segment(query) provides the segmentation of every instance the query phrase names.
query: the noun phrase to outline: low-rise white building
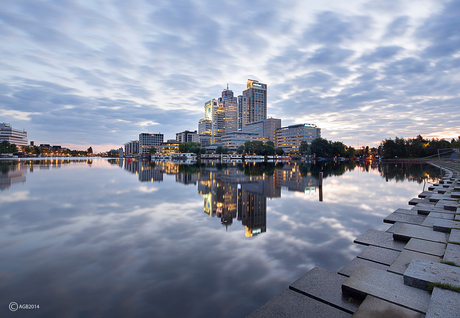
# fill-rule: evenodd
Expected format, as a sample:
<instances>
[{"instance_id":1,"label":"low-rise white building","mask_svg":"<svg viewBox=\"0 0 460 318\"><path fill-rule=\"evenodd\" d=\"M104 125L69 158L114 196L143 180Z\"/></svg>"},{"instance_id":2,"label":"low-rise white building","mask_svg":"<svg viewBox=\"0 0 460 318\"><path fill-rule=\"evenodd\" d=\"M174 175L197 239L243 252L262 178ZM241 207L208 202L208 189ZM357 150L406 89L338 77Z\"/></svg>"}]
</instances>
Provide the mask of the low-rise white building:
<instances>
[{"instance_id":1,"label":"low-rise white building","mask_svg":"<svg viewBox=\"0 0 460 318\"><path fill-rule=\"evenodd\" d=\"M17 146L28 146L27 133L26 131L22 130L13 129L10 124L5 123L1 123L0 126L0 142L6 141Z\"/></svg>"}]
</instances>

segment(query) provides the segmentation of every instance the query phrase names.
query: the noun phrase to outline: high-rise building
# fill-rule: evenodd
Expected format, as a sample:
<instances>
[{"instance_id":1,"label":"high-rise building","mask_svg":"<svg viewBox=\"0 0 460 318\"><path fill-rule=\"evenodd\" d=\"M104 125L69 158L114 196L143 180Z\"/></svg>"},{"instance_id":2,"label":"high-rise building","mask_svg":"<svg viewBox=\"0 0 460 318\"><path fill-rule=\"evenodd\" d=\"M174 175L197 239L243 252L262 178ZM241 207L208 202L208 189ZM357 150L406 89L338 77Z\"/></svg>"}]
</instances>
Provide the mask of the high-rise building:
<instances>
[{"instance_id":1,"label":"high-rise building","mask_svg":"<svg viewBox=\"0 0 460 318\"><path fill-rule=\"evenodd\" d=\"M162 134L156 134L143 133L139 134L139 154L141 155L148 154L151 148L154 147L158 150L158 147L162 144L164 139L164 135Z\"/></svg>"},{"instance_id":2,"label":"high-rise building","mask_svg":"<svg viewBox=\"0 0 460 318\"><path fill-rule=\"evenodd\" d=\"M262 120L267 119L267 85L259 82L255 80L248 79L247 84L247 89L243 91L241 105L242 103L242 112L241 116L242 124L243 128L246 124Z\"/></svg>"},{"instance_id":3,"label":"high-rise building","mask_svg":"<svg viewBox=\"0 0 460 318\"><path fill-rule=\"evenodd\" d=\"M181 143L190 142L198 142L198 135L196 130L194 131L189 131L188 130L178 133L176 133L176 140Z\"/></svg>"},{"instance_id":4,"label":"high-rise building","mask_svg":"<svg viewBox=\"0 0 460 318\"><path fill-rule=\"evenodd\" d=\"M139 152L139 141L137 140L133 141L131 141L125 144L124 145L124 149L125 155L129 155L138 154Z\"/></svg>"},{"instance_id":5,"label":"high-rise building","mask_svg":"<svg viewBox=\"0 0 460 318\"><path fill-rule=\"evenodd\" d=\"M218 104L219 108L224 108L224 134L227 134L231 132L237 131L238 119L238 104L237 99L238 98L234 97L233 91L229 90L227 84L227 89L222 90L222 96L218 100Z\"/></svg>"},{"instance_id":6,"label":"high-rise building","mask_svg":"<svg viewBox=\"0 0 460 318\"><path fill-rule=\"evenodd\" d=\"M321 137L321 128L319 128L313 124L300 124L281 128L276 131L276 139L275 146L282 148L286 153L298 152L299 148L302 141L306 141L309 143L315 139Z\"/></svg>"},{"instance_id":7,"label":"high-rise building","mask_svg":"<svg viewBox=\"0 0 460 318\"><path fill-rule=\"evenodd\" d=\"M23 130L21 130L13 129L10 124L4 123L0 123L0 142L6 141L11 144L15 144L17 146L28 146L27 136L27 132Z\"/></svg>"},{"instance_id":8,"label":"high-rise building","mask_svg":"<svg viewBox=\"0 0 460 318\"><path fill-rule=\"evenodd\" d=\"M276 131L281 128L281 119L269 118L264 120L248 123L243 127L242 131L244 132L256 134L262 136L275 143L276 139Z\"/></svg>"}]
</instances>

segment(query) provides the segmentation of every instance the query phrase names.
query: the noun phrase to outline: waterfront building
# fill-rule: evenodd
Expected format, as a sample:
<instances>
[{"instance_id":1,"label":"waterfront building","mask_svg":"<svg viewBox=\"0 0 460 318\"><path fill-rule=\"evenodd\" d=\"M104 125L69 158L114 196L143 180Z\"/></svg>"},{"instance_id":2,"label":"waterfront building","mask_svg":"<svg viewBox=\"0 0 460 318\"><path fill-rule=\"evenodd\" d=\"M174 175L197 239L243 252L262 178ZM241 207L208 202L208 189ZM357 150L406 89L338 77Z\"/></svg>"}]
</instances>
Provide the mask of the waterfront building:
<instances>
[{"instance_id":1,"label":"waterfront building","mask_svg":"<svg viewBox=\"0 0 460 318\"><path fill-rule=\"evenodd\" d=\"M176 139L179 143L192 142L199 142L197 131L189 131L188 130L178 133L176 133Z\"/></svg>"},{"instance_id":2,"label":"waterfront building","mask_svg":"<svg viewBox=\"0 0 460 318\"><path fill-rule=\"evenodd\" d=\"M243 127L242 131L244 132L257 134L266 138L270 141L275 143L276 137L276 131L281 128L281 119L269 118L264 120L248 123Z\"/></svg>"},{"instance_id":3,"label":"waterfront building","mask_svg":"<svg viewBox=\"0 0 460 318\"><path fill-rule=\"evenodd\" d=\"M223 146L228 148L230 152L235 152L239 146L243 145L247 141L260 141L264 142L268 141L268 138L266 138L261 135L254 133L250 133L238 131L234 131L221 137L221 139Z\"/></svg>"},{"instance_id":4,"label":"waterfront building","mask_svg":"<svg viewBox=\"0 0 460 318\"><path fill-rule=\"evenodd\" d=\"M135 141L131 141L125 144L124 145L124 151L125 155L129 155L138 154L139 152L139 141L137 140L133 140Z\"/></svg>"},{"instance_id":5,"label":"waterfront building","mask_svg":"<svg viewBox=\"0 0 460 318\"><path fill-rule=\"evenodd\" d=\"M316 138L321 138L321 128L319 128L313 124L299 124L281 128L276 130L276 139L275 146L283 149L286 153L290 153L297 152L299 148L302 141L306 141L310 143Z\"/></svg>"},{"instance_id":6,"label":"waterfront building","mask_svg":"<svg viewBox=\"0 0 460 318\"><path fill-rule=\"evenodd\" d=\"M23 130L21 130L13 129L11 125L6 123L0 123L0 142L6 141L11 144L16 144L14 145L22 147L24 146L28 146L27 136L27 132Z\"/></svg>"},{"instance_id":7,"label":"waterfront building","mask_svg":"<svg viewBox=\"0 0 460 318\"><path fill-rule=\"evenodd\" d=\"M169 140L159 145L159 147L157 149L160 154L164 154L179 153L179 148L180 142L179 142L176 140Z\"/></svg>"},{"instance_id":8,"label":"waterfront building","mask_svg":"<svg viewBox=\"0 0 460 318\"><path fill-rule=\"evenodd\" d=\"M238 106L237 99L234 95L232 90L229 90L227 84L227 89L224 89L221 96L218 100L218 107L224 111L224 135L229 133L237 130L238 116Z\"/></svg>"},{"instance_id":9,"label":"waterfront building","mask_svg":"<svg viewBox=\"0 0 460 318\"><path fill-rule=\"evenodd\" d=\"M247 89L243 92L241 100L242 110L241 118L242 122L242 126L243 128L246 124L262 120L267 119L267 85L259 82L255 80L248 79L247 84Z\"/></svg>"},{"instance_id":10,"label":"waterfront building","mask_svg":"<svg viewBox=\"0 0 460 318\"><path fill-rule=\"evenodd\" d=\"M237 130L242 130L242 126L243 110L243 96L241 95L240 94L237 98L237 106L238 104L237 113Z\"/></svg>"},{"instance_id":11,"label":"waterfront building","mask_svg":"<svg viewBox=\"0 0 460 318\"><path fill-rule=\"evenodd\" d=\"M139 135L139 154L144 155L144 154L148 154L150 150L150 148L154 147L157 149L162 144L164 139L164 135L159 133L158 134L142 133L140 134Z\"/></svg>"},{"instance_id":12,"label":"waterfront building","mask_svg":"<svg viewBox=\"0 0 460 318\"><path fill-rule=\"evenodd\" d=\"M206 147L211 145L211 135L209 134L200 134L198 137L199 143L200 143L202 147Z\"/></svg>"},{"instance_id":13,"label":"waterfront building","mask_svg":"<svg viewBox=\"0 0 460 318\"><path fill-rule=\"evenodd\" d=\"M204 119L200 119L198 126L198 141L201 145L201 146L205 147L211 144L211 133L212 129L211 125L212 121L211 119L203 118Z\"/></svg>"}]
</instances>

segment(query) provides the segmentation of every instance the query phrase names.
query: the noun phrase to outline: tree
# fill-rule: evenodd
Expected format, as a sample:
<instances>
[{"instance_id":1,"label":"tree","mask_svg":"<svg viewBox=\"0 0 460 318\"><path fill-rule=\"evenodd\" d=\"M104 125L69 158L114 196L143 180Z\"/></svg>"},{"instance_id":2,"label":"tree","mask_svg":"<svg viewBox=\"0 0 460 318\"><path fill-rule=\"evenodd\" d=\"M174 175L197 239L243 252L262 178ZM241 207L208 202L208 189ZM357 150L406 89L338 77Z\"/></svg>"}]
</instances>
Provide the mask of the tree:
<instances>
[{"instance_id":1,"label":"tree","mask_svg":"<svg viewBox=\"0 0 460 318\"><path fill-rule=\"evenodd\" d=\"M207 149L205 147L201 147L200 149L200 153L202 154L206 154Z\"/></svg>"},{"instance_id":2,"label":"tree","mask_svg":"<svg viewBox=\"0 0 460 318\"><path fill-rule=\"evenodd\" d=\"M283 155L284 153L284 149L283 149L279 147L275 149L276 156L277 155Z\"/></svg>"},{"instance_id":3,"label":"tree","mask_svg":"<svg viewBox=\"0 0 460 318\"><path fill-rule=\"evenodd\" d=\"M158 150L154 147L151 147L149 150L149 154L155 154L157 151Z\"/></svg>"},{"instance_id":4,"label":"tree","mask_svg":"<svg viewBox=\"0 0 460 318\"><path fill-rule=\"evenodd\" d=\"M93 154L93 150L91 146L87 149L87 154Z\"/></svg>"},{"instance_id":5,"label":"tree","mask_svg":"<svg viewBox=\"0 0 460 318\"><path fill-rule=\"evenodd\" d=\"M7 141L5 140L0 143L0 153L12 153L17 152L17 147L16 145L11 143L11 144Z\"/></svg>"},{"instance_id":6,"label":"tree","mask_svg":"<svg viewBox=\"0 0 460 318\"><path fill-rule=\"evenodd\" d=\"M299 148L299 152L303 155L307 154L308 149L310 149L307 141L303 140L305 141L302 141Z\"/></svg>"},{"instance_id":7,"label":"tree","mask_svg":"<svg viewBox=\"0 0 460 318\"><path fill-rule=\"evenodd\" d=\"M237 149L237 153L240 154L242 154L244 152L245 148L245 146L244 145L240 145Z\"/></svg>"},{"instance_id":8,"label":"tree","mask_svg":"<svg viewBox=\"0 0 460 318\"><path fill-rule=\"evenodd\" d=\"M216 147L216 154L222 154L223 152L223 147L224 146L220 145Z\"/></svg>"}]
</instances>

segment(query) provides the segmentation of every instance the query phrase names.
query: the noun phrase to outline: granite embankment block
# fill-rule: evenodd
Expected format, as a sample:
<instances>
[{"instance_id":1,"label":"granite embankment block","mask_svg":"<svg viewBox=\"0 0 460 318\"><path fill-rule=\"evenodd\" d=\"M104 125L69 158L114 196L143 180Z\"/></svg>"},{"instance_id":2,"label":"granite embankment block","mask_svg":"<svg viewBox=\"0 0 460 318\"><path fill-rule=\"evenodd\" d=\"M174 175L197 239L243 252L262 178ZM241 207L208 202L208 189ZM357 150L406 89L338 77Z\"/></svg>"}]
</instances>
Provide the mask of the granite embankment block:
<instances>
[{"instance_id":1,"label":"granite embankment block","mask_svg":"<svg viewBox=\"0 0 460 318\"><path fill-rule=\"evenodd\" d=\"M353 316L348 313L333 307L309 297L288 289L282 292L248 316L248 318L289 318L294 317L305 318L309 317L328 318L332 317L343 318L348 318Z\"/></svg>"},{"instance_id":2,"label":"granite embankment block","mask_svg":"<svg viewBox=\"0 0 460 318\"><path fill-rule=\"evenodd\" d=\"M456 244L448 243L446 249L443 259L443 261L453 262L458 265L460 266L460 245Z\"/></svg>"},{"instance_id":3,"label":"granite embankment block","mask_svg":"<svg viewBox=\"0 0 460 318\"><path fill-rule=\"evenodd\" d=\"M418 197L421 198L429 197L433 195L435 193L432 191L423 191L422 193L418 194Z\"/></svg>"},{"instance_id":4,"label":"granite embankment block","mask_svg":"<svg viewBox=\"0 0 460 318\"><path fill-rule=\"evenodd\" d=\"M430 202L437 202L442 200L451 201L457 201L457 200L453 198L452 199L450 195L442 194L433 194L433 195L429 197Z\"/></svg>"},{"instance_id":5,"label":"granite embankment block","mask_svg":"<svg viewBox=\"0 0 460 318\"><path fill-rule=\"evenodd\" d=\"M409 240L409 241L404 248L404 250L409 250L421 253L442 257L445 253L446 246L445 243L440 243L413 238Z\"/></svg>"},{"instance_id":6,"label":"granite embankment block","mask_svg":"<svg viewBox=\"0 0 460 318\"><path fill-rule=\"evenodd\" d=\"M411 199L408 203L409 205L426 204L430 204L434 205L434 203L430 202L429 199L426 198L422 199L416 198Z\"/></svg>"},{"instance_id":7,"label":"granite embankment block","mask_svg":"<svg viewBox=\"0 0 460 318\"><path fill-rule=\"evenodd\" d=\"M403 241L407 242L412 238L417 238L423 240L438 242L447 243L448 233L436 232L431 229L431 228L423 226L417 225L407 224L403 224L398 230L393 233L393 238L398 241Z\"/></svg>"},{"instance_id":8,"label":"granite embankment block","mask_svg":"<svg viewBox=\"0 0 460 318\"><path fill-rule=\"evenodd\" d=\"M446 283L460 287L460 267L429 261L427 260L414 258L408 267L404 274L404 284L425 290L427 289L430 283Z\"/></svg>"},{"instance_id":9,"label":"granite embankment block","mask_svg":"<svg viewBox=\"0 0 460 318\"><path fill-rule=\"evenodd\" d=\"M456 229L452 229L449 237L449 242L455 242L460 243L460 230Z\"/></svg>"},{"instance_id":10,"label":"granite embankment block","mask_svg":"<svg viewBox=\"0 0 460 318\"><path fill-rule=\"evenodd\" d=\"M385 265L364 259L356 257L346 265L338 271L338 274L348 277L352 276L360 267L364 265L370 267L380 270L385 271L389 268L389 265ZM396 251L395 251L393 252L400 253Z\"/></svg>"},{"instance_id":11,"label":"granite embankment block","mask_svg":"<svg viewBox=\"0 0 460 318\"><path fill-rule=\"evenodd\" d=\"M458 199L456 200L460 199L460 192L452 192L451 194L451 198Z\"/></svg>"},{"instance_id":12,"label":"granite embankment block","mask_svg":"<svg viewBox=\"0 0 460 318\"><path fill-rule=\"evenodd\" d=\"M391 265L401 252L389 249L373 246L369 246L359 253L357 257L359 258L368 260L373 262L380 263L384 265Z\"/></svg>"},{"instance_id":13,"label":"granite embankment block","mask_svg":"<svg viewBox=\"0 0 460 318\"><path fill-rule=\"evenodd\" d=\"M356 239L355 238L354 243L366 245L376 246L390 249L398 251L402 251L405 245L405 242L396 241L392 238L394 234L388 232L384 232L371 229L366 232ZM407 224L403 224L401 227L405 226ZM395 233L401 229L400 227Z\"/></svg>"},{"instance_id":14,"label":"granite embankment block","mask_svg":"<svg viewBox=\"0 0 460 318\"><path fill-rule=\"evenodd\" d=\"M433 318L456 317L460 317L460 293L455 292L450 290L443 289L436 287L433 290L427 312L425 318Z\"/></svg>"},{"instance_id":15,"label":"granite embankment block","mask_svg":"<svg viewBox=\"0 0 460 318\"><path fill-rule=\"evenodd\" d=\"M384 223L388 223L392 224L396 222L398 222L410 224L422 225L422 224L425 220L426 216L418 214L414 215L409 215L411 214L393 212L393 213L386 217L383 221Z\"/></svg>"},{"instance_id":16,"label":"granite embankment block","mask_svg":"<svg viewBox=\"0 0 460 318\"><path fill-rule=\"evenodd\" d=\"M316 267L315 267L303 276L289 286L289 289L295 291L344 311L352 314L357 310L361 301L354 300L350 301L346 298L342 296L342 291L341 286L347 279L347 277Z\"/></svg>"},{"instance_id":17,"label":"granite embankment block","mask_svg":"<svg viewBox=\"0 0 460 318\"><path fill-rule=\"evenodd\" d=\"M454 211L454 213L457 209L459 205L459 202L457 201L443 200L439 200L435 205L435 207L440 207L444 208L444 210Z\"/></svg>"},{"instance_id":18,"label":"granite embankment block","mask_svg":"<svg viewBox=\"0 0 460 318\"><path fill-rule=\"evenodd\" d=\"M428 215L428 217L436 218L440 218L445 219L452 220L454 213L450 213L452 212L445 210L442 212L430 212ZM445 211L447 212L444 212Z\"/></svg>"},{"instance_id":19,"label":"granite embankment block","mask_svg":"<svg viewBox=\"0 0 460 318\"><path fill-rule=\"evenodd\" d=\"M368 295L360 306L358 310L354 313L353 318L422 318L426 316L421 313L405 308L383 300L372 296Z\"/></svg>"},{"instance_id":20,"label":"granite embankment block","mask_svg":"<svg viewBox=\"0 0 460 318\"><path fill-rule=\"evenodd\" d=\"M418 214L428 215L431 212L445 212L444 208L442 207L436 207L432 204L417 204L416 206L412 207L411 211L412 210L416 210Z\"/></svg>"},{"instance_id":21,"label":"granite embankment block","mask_svg":"<svg viewBox=\"0 0 460 318\"><path fill-rule=\"evenodd\" d=\"M393 233L398 229L400 229L398 228L404 224L405 223L398 222L396 222L385 231L389 233Z\"/></svg>"},{"instance_id":22,"label":"granite embankment block","mask_svg":"<svg viewBox=\"0 0 460 318\"><path fill-rule=\"evenodd\" d=\"M416 258L423 259L435 262L441 262L442 258L439 256L435 256L418 252L407 250L403 250L394 261L386 271L391 272L397 274L403 275L406 270L413 259Z\"/></svg>"},{"instance_id":23,"label":"granite embankment block","mask_svg":"<svg viewBox=\"0 0 460 318\"><path fill-rule=\"evenodd\" d=\"M384 300L422 313L426 312L430 298L430 294L426 291L408 286L404 285L404 281L403 276L396 274L362 266L349 278L342 284L342 289L345 295L350 295L357 298L363 299L368 295L370 295Z\"/></svg>"},{"instance_id":24,"label":"granite embankment block","mask_svg":"<svg viewBox=\"0 0 460 318\"><path fill-rule=\"evenodd\" d=\"M440 232L449 233L453 227L455 229L460 229L460 221L449 220L445 219L437 219L433 224L433 230L436 231Z\"/></svg>"}]
</instances>

